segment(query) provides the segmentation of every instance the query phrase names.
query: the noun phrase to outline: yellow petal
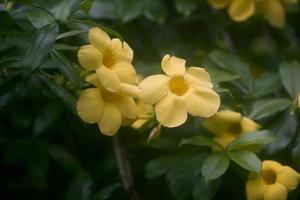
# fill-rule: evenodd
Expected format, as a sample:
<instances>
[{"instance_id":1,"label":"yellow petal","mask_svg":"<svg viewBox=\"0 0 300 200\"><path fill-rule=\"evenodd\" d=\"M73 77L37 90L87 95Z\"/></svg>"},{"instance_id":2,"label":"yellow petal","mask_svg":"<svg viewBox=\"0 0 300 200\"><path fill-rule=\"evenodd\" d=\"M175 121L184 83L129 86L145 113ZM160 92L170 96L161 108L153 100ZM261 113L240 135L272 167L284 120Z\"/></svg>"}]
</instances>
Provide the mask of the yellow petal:
<instances>
[{"instance_id":1,"label":"yellow petal","mask_svg":"<svg viewBox=\"0 0 300 200\"><path fill-rule=\"evenodd\" d=\"M238 21L238 22L243 21L250 17L250 16L254 14L255 8L255 4L254 0L232 0L229 7L228 11L230 16L233 20Z\"/></svg>"},{"instance_id":2,"label":"yellow petal","mask_svg":"<svg viewBox=\"0 0 300 200\"><path fill-rule=\"evenodd\" d=\"M141 128L149 119L139 119L135 121L131 126L132 128L137 129Z\"/></svg>"},{"instance_id":3,"label":"yellow petal","mask_svg":"<svg viewBox=\"0 0 300 200\"><path fill-rule=\"evenodd\" d=\"M164 126L169 127L176 127L181 125L186 121L187 117L187 112L183 100L179 97L171 93L168 93L155 107L156 116L158 121Z\"/></svg>"},{"instance_id":4,"label":"yellow petal","mask_svg":"<svg viewBox=\"0 0 300 200\"><path fill-rule=\"evenodd\" d=\"M78 114L82 120L90 124L98 122L101 117L101 116L103 109L103 102L101 94L101 91L97 88L91 88L83 91L82 92L76 104L76 106Z\"/></svg>"},{"instance_id":5,"label":"yellow petal","mask_svg":"<svg viewBox=\"0 0 300 200\"><path fill-rule=\"evenodd\" d=\"M213 89L213 83L212 85L210 77L209 75L204 68L196 67L189 67L185 76L185 77L189 83L191 87L200 86L206 87L211 89L212 87Z\"/></svg>"},{"instance_id":6,"label":"yellow petal","mask_svg":"<svg viewBox=\"0 0 300 200\"><path fill-rule=\"evenodd\" d=\"M139 98L140 96L140 98L144 103L151 104L151 105L156 103L164 97L168 92L168 83L169 79L167 76L163 75L152 75L154 76L150 76L140 82L139 86L140 90Z\"/></svg>"},{"instance_id":7,"label":"yellow petal","mask_svg":"<svg viewBox=\"0 0 300 200\"><path fill-rule=\"evenodd\" d=\"M208 1L213 7L217 9L221 9L227 7L230 1L231 0L208 0Z\"/></svg>"},{"instance_id":8,"label":"yellow petal","mask_svg":"<svg viewBox=\"0 0 300 200\"><path fill-rule=\"evenodd\" d=\"M252 132L260 129L261 126L250 119L245 117L242 117L241 124L242 132L244 133L248 132Z\"/></svg>"},{"instance_id":9,"label":"yellow petal","mask_svg":"<svg viewBox=\"0 0 300 200\"><path fill-rule=\"evenodd\" d=\"M85 77L85 81L99 88L103 87L102 86L96 73L91 73L93 74L88 75Z\"/></svg>"},{"instance_id":10,"label":"yellow petal","mask_svg":"<svg viewBox=\"0 0 300 200\"><path fill-rule=\"evenodd\" d=\"M210 117L216 113L220 105L220 98L218 94L211 89L210 89L203 87L197 87L190 89L183 97L185 102L188 113L189 113L194 116L206 117Z\"/></svg>"},{"instance_id":11,"label":"yellow petal","mask_svg":"<svg viewBox=\"0 0 300 200\"><path fill-rule=\"evenodd\" d=\"M217 135L222 135L226 133L229 127L233 124L235 124L240 123L241 119L241 114L239 113L227 110L218 112L213 116L207 119L204 119L203 122L203 126L207 129L213 133Z\"/></svg>"},{"instance_id":12,"label":"yellow petal","mask_svg":"<svg viewBox=\"0 0 300 200\"><path fill-rule=\"evenodd\" d=\"M126 96L134 97L138 97L140 92L139 88L137 86L124 83L121 83L121 86L119 91L118 92L118 93L123 95Z\"/></svg>"},{"instance_id":13,"label":"yellow petal","mask_svg":"<svg viewBox=\"0 0 300 200\"><path fill-rule=\"evenodd\" d=\"M277 183L270 185L266 185L266 189L264 195L264 200L286 200L287 198L287 191L285 187L278 183Z\"/></svg>"},{"instance_id":14,"label":"yellow petal","mask_svg":"<svg viewBox=\"0 0 300 200\"><path fill-rule=\"evenodd\" d=\"M120 89L121 85L121 83L119 77L112 71L106 67L104 66L103 66L96 70L96 72L98 77L100 81L104 88L112 92L116 92Z\"/></svg>"},{"instance_id":15,"label":"yellow petal","mask_svg":"<svg viewBox=\"0 0 300 200\"><path fill-rule=\"evenodd\" d=\"M108 49L110 49L112 44L111 45L111 40L108 34L99 28L98 27L94 27L90 29L88 36L90 43L94 46L102 53L103 53Z\"/></svg>"},{"instance_id":16,"label":"yellow petal","mask_svg":"<svg viewBox=\"0 0 300 200\"><path fill-rule=\"evenodd\" d=\"M271 160L264 160L262 164L263 171L264 170L271 169L275 171L277 173L283 166L279 163L275 161Z\"/></svg>"},{"instance_id":17,"label":"yellow petal","mask_svg":"<svg viewBox=\"0 0 300 200\"><path fill-rule=\"evenodd\" d=\"M133 58L133 52L129 45L125 42L122 43L119 38L116 38L112 39L112 50L117 60L118 60L131 63Z\"/></svg>"},{"instance_id":18,"label":"yellow petal","mask_svg":"<svg viewBox=\"0 0 300 200\"><path fill-rule=\"evenodd\" d=\"M261 7L261 10L262 14L264 17L272 26L280 28L284 26L285 20L285 12L283 6L279 0L265 0L260 3Z\"/></svg>"},{"instance_id":19,"label":"yellow petal","mask_svg":"<svg viewBox=\"0 0 300 200\"><path fill-rule=\"evenodd\" d=\"M154 112L153 106L152 106L148 104L146 104L140 101L138 101L137 104L137 117L140 118L149 118L153 116L153 110Z\"/></svg>"},{"instance_id":20,"label":"yellow petal","mask_svg":"<svg viewBox=\"0 0 300 200\"><path fill-rule=\"evenodd\" d=\"M129 119L135 119L136 117L136 105L133 99L129 97L123 96L119 96L115 101L116 104L122 116Z\"/></svg>"},{"instance_id":21,"label":"yellow petal","mask_svg":"<svg viewBox=\"0 0 300 200\"><path fill-rule=\"evenodd\" d=\"M118 75L121 82L130 84L135 85L137 84L137 77L136 72L134 68L130 63L126 62L119 62L117 63L111 67L111 69L114 73Z\"/></svg>"},{"instance_id":22,"label":"yellow petal","mask_svg":"<svg viewBox=\"0 0 300 200\"><path fill-rule=\"evenodd\" d=\"M174 56L165 55L163 59L162 60L161 65L163 70L167 75L172 76L184 76L186 70L185 69L185 60Z\"/></svg>"},{"instance_id":23,"label":"yellow petal","mask_svg":"<svg viewBox=\"0 0 300 200\"><path fill-rule=\"evenodd\" d=\"M296 188L300 180L300 176L299 173L290 167L286 166L283 166L277 173L277 177L276 182L280 183L281 184L287 188L287 190L292 190Z\"/></svg>"},{"instance_id":24,"label":"yellow petal","mask_svg":"<svg viewBox=\"0 0 300 200\"><path fill-rule=\"evenodd\" d=\"M260 177L250 178L251 176L250 174L249 179L246 184L246 190L247 200L261 200L263 199L265 187L263 182Z\"/></svg>"},{"instance_id":25,"label":"yellow petal","mask_svg":"<svg viewBox=\"0 0 300 200\"><path fill-rule=\"evenodd\" d=\"M91 45L87 45L80 47L80 48L78 52L78 59L81 66L88 70L95 70L99 68L102 64L102 55L98 50L98 49Z\"/></svg>"},{"instance_id":26,"label":"yellow petal","mask_svg":"<svg viewBox=\"0 0 300 200\"><path fill-rule=\"evenodd\" d=\"M104 109L100 120L98 122L98 126L101 132L105 135L111 136L117 133L120 127L121 127L121 123L122 119L121 114L116 105L109 103L106 102L104 105Z\"/></svg>"}]
</instances>

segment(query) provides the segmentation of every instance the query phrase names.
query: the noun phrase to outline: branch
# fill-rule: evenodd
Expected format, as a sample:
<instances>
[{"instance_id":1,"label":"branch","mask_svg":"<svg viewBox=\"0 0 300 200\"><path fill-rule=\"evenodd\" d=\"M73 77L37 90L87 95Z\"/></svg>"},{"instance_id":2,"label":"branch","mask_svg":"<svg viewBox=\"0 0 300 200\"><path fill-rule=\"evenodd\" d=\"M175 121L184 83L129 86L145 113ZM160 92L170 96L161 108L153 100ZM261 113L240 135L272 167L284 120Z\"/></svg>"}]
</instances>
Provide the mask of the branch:
<instances>
[{"instance_id":1,"label":"branch","mask_svg":"<svg viewBox=\"0 0 300 200\"><path fill-rule=\"evenodd\" d=\"M120 177L121 177L125 191L128 196L129 199L132 200L139 200L139 197L136 191L132 174L128 160L126 156L126 153L124 148L122 144L117 135L116 134L113 138L114 148L117 161L118 168Z\"/></svg>"}]
</instances>

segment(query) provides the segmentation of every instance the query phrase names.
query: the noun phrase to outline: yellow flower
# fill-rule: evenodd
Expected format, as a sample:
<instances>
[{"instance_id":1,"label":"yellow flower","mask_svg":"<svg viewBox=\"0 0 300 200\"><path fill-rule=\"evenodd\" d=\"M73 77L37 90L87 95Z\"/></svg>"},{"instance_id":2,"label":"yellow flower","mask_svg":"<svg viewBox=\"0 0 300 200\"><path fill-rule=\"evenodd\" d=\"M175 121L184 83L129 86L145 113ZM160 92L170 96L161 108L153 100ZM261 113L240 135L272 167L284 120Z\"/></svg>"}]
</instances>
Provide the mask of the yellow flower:
<instances>
[{"instance_id":1,"label":"yellow flower","mask_svg":"<svg viewBox=\"0 0 300 200\"><path fill-rule=\"evenodd\" d=\"M86 45L81 47L78 52L78 59L80 64L86 69L90 71L95 71L100 81L104 88L112 92L116 92L122 87L122 83L136 85L137 83L136 73L134 68L131 63L133 58L133 51L126 42L122 42L117 38L111 39L102 29L95 27L90 29L88 36L91 45Z\"/></svg>"},{"instance_id":2,"label":"yellow flower","mask_svg":"<svg viewBox=\"0 0 300 200\"><path fill-rule=\"evenodd\" d=\"M240 113L227 110L218 112L213 116L207 119L203 120L203 126L210 131L215 134L214 140L225 148L225 147L237 138L242 134L255 131L259 129L261 125L259 125L253 121L247 118L242 116Z\"/></svg>"},{"instance_id":3,"label":"yellow flower","mask_svg":"<svg viewBox=\"0 0 300 200\"><path fill-rule=\"evenodd\" d=\"M131 126L132 127L135 129L139 129L141 127L154 116L154 110L152 105L146 104L142 102L139 100L137 100L136 103L136 114L137 118L133 123Z\"/></svg>"},{"instance_id":4,"label":"yellow flower","mask_svg":"<svg viewBox=\"0 0 300 200\"><path fill-rule=\"evenodd\" d=\"M273 26L275 27L279 27L279 28L284 26L285 18L285 13L284 8L280 0L208 0L208 1L211 5L217 9L220 9L228 7L228 13L231 18L235 21L239 22L247 20L248 18L254 14L256 10L261 13L264 18Z\"/></svg>"},{"instance_id":5,"label":"yellow flower","mask_svg":"<svg viewBox=\"0 0 300 200\"><path fill-rule=\"evenodd\" d=\"M107 90L101 85L96 75L94 74L87 77L86 81L97 87L95 88L90 88L83 91L82 92L78 100L76 105L78 114L82 120L90 124L97 123L100 130L104 135L108 135L110 136L116 134L121 126L123 119L135 119L136 115L136 105L133 98L121 92L116 92L114 93Z\"/></svg>"},{"instance_id":6,"label":"yellow flower","mask_svg":"<svg viewBox=\"0 0 300 200\"><path fill-rule=\"evenodd\" d=\"M213 86L211 82L209 74L202 68L196 67L190 67L186 72L185 64L185 60L172 56L165 55L161 62L162 70L168 75L151 75L139 83L140 93L140 99L145 103L154 105L157 119L163 126L170 127L176 127L184 123L187 118L187 112L194 116L206 117L210 117L218 110L220 103L220 98L218 94L212 90Z\"/></svg>"},{"instance_id":7,"label":"yellow flower","mask_svg":"<svg viewBox=\"0 0 300 200\"><path fill-rule=\"evenodd\" d=\"M288 166L284 166L277 162L269 160L265 160L262 164L262 170L261 174L256 174L252 172L250 173L248 183L247 181L246 186L247 200L286 200L288 191L295 189L299 183L300 177L299 173L295 171L295 170Z\"/></svg>"}]
</instances>

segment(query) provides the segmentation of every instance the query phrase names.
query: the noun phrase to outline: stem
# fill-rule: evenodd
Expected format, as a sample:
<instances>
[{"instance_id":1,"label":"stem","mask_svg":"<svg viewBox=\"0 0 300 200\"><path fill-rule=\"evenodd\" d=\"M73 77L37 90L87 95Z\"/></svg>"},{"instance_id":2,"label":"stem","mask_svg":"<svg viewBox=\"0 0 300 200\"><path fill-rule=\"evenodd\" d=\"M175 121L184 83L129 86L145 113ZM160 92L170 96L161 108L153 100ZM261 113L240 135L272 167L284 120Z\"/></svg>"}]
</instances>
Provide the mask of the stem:
<instances>
[{"instance_id":1,"label":"stem","mask_svg":"<svg viewBox=\"0 0 300 200\"><path fill-rule=\"evenodd\" d=\"M117 135L116 134L113 138L114 148L117 161L118 168L120 177L121 177L125 191L128 196L129 199L132 200L139 200L139 198L134 185L134 182L132 174L128 160L126 154L125 150L122 144Z\"/></svg>"}]
</instances>

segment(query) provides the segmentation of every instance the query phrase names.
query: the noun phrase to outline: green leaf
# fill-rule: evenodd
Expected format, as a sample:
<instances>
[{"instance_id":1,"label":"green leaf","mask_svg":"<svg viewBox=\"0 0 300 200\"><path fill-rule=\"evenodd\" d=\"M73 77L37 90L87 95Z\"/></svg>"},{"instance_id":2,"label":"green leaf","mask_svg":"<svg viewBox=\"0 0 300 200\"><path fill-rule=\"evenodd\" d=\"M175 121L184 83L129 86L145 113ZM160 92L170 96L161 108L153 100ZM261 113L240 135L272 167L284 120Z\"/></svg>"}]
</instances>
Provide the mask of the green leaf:
<instances>
[{"instance_id":1,"label":"green leaf","mask_svg":"<svg viewBox=\"0 0 300 200\"><path fill-rule=\"evenodd\" d=\"M189 144L203 146L207 146L221 150L223 150L223 147L221 146L217 143L211 139L203 136L196 136L194 137L183 139L182 140L180 144L180 145Z\"/></svg>"},{"instance_id":2,"label":"green leaf","mask_svg":"<svg viewBox=\"0 0 300 200\"><path fill-rule=\"evenodd\" d=\"M254 96L257 97L265 96L266 95L271 94L281 89L282 85L281 81L278 74L277 73L265 72L255 80Z\"/></svg>"},{"instance_id":3,"label":"green leaf","mask_svg":"<svg viewBox=\"0 0 300 200\"><path fill-rule=\"evenodd\" d=\"M235 80L241 78L237 75L235 75L221 70L210 68L205 69L207 70L211 78L214 83L218 83L230 81Z\"/></svg>"},{"instance_id":4,"label":"green leaf","mask_svg":"<svg viewBox=\"0 0 300 200\"><path fill-rule=\"evenodd\" d=\"M50 14L52 13L47 12L44 10L38 7L33 7L33 8L29 10L28 14L28 18L31 23L32 23L35 28L39 29L49 24L53 24L55 23L55 19L53 15Z\"/></svg>"},{"instance_id":5,"label":"green leaf","mask_svg":"<svg viewBox=\"0 0 300 200\"><path fill-rule=\"evenodd\" d=\"M230 161L226 154L224 153L212 153L205 159L202 165L201 170L202 175L205 177L205 182L207 182L210 180L216 179L217 178L224 174L229 166Z\"/></svg>"},{"instance_id":6,"label":"green leaf","mask_svg":"<svg viewBox=\"0 0 300 200\"><path fill-rule=\"evenodd\" d=\"M221 179L210 180L210 181L205 182L204 178L203 177L199 177L193 188L193 198L196 200L209 200L213 199L219 188L220 187Z\"/></svg>"},{"instance_id":7,"label":"green leaf","mask_svg":"<svg viewBox=\"0 0 300 200\"><path fill-rule=\"evenodd\" d=\"M104 200L111 199L112 193L116 190L122 188L122 184L118 182L119 183L115 183L110 185L103 188L94 195L93 196L91 199L92 200Z\"/></svg>"},{"instance_id":8,"label":"green leaf","mask_svg":"<svg viewBox=\"0 0 300 200\"><path fill-rule=\"evenodd\" d=\"M81 9L87 13L89 13L92 6L93 2L92 0L85 0L81 2L80 5Z\"/></svg>"},{"instance_id":9,"label":"green leaf","mask_svg":"<svg viewBox=\"0 0 300 200\"><path fill-rule=\"evenodd\" d=\"M73 30L71 31L59 34L56 39L57 40L58 40L69 37L74 36L85 33L87 33L87 31L85 30Z\"/></svg>"},{"instance_id":10,"label":"green leaf","mask_svg":"<svg viewBox=\"0 0 300 200\"><path fill-rule=\"evenodd\" d=\"M228 145L227 150L241 149L250 145L260 144L258 145L266 144L274 140L275 139L273 135L271 135L269 131L265 130L261 130L263 131L259 131L250 133L243 134L238 138Z\"/></svg>"},{"instance_id":11,"label":"green leaf","mask_svg":"<svg viewBox=\"0 0 300 200\"><path fill-rule=\"evenodd\" d=\"M150 0L152 1L148 1L146 6L145 9L144 14L146 18L152 21L154 21L158 23L158 24L162 24L164 23L167 16L167 10L163 2L164 1L156 0Z\"/></svg>"},{"instance_id":12,"label":"green leaf","mask_svg":"<svg viewBox=\"0 0 300 200\"><path fill-rule=\"evenodd\" d=\"M197 0L175 0L175 6L178 12L182 13L185 17L191 16L190 15L197 7Z\"/></svg>"},{"instance_id":13,"label":"green leaf","mask_svg":"<svg viewBox=\"0 0 300 200\"><path fill-rule=\"evenodd\" d=\"M63 87L59 85L53 80L48 77L50 76L44 73L40 73L38 74L41 79L49 88L58 98L60 98L73 113L76 113L76 106L75 106L77 98L69 92Z\"/></svg>"},{"instance_id":14,"label":"green leaf","mask_svg":"<svg viewBox=\"0 0 300 200\"><path fill-rule=\"evenodd\" d=\"M249 115L249 118L256 119L261 119L269 116L285 109L292 104L291 100L282 98L278 99L269 99L265 100L265 99L254 102L252 106L252 109Z\"/></svg>"},{"instance_id":15,"label":"green leaf","mask_svg":"<svg viewBox=\"0 0 300 200\"><path fill-rule=\"evenodd\" d=\"M124 22L128 22L136 18L142 13L145 3L143 0L123 0L119 7L120 15L122 21Z\"/></svg>"},{"instance_id":16,"label":"green leaf","mask_svg":"<svg viewBox=\"0 0 300 200\"><path fill-rule=\"evenodd\" d=\"M300 166L300 128L297 135L297 137L293 146L292 151L292 157L294 162L297 163L298 166Z\"/></svg>"},{"instance_id":17,"label":"green leaf","mask_svg":"<svg viewBox=\"0 0 300 200\"><path fill-rule=\"evenodd\" d=\"M265 145L263 149L262 149L264 153L269 155L277 152L283 149L287 148L288 145L292 142L294 137L296 133L297 125L297 120L295 116L291 115L287 112L284 115L280 116L279 120L277 119L272 119L271 123L271 127L269 128L276 138L277 139L270 143Z\"/></svg>"},{"instance_id":18,"label":"green leaf","mask_svg":"<svg viewBox=\"0 0 300 200\"><path fill-rule=\"evenodd\" d=\"M65 199L68 200L88 200L90 196L91 190L92 180L90 176L87 172L83 171L80 171L73 179L70 186L65 195Z\"/></svg>"},{"instance_id":19,"label":"green leaf","mask_svg":"<svg viewBox=\"0 0 300 200\"><path fill-rule=\"evenodd\" d=\"M32 39L33 39L32 43L27 50L24 55L22 62L23 65L28 67L33 68L40 66L44 60L45 60L52 48L55 43L56 38L58 34L58 26L55 24L49 24L38 30L34 33Z\"/></svg>"},{"instance_id":20,"label":"green leaf","mask_svg":"<svg viewBox=\"0 0 300 200\"><path fill-rule=\"evenodd\" d=\"M81 0L56 0L49 9L52 12L56 19L60 21L65 23L71 14L80 7Z\"/></svg>"},{"instance_id":21,"label":"green leaf","mask_svg":"<svg viewBox=\"0 0 300 200\"><path fill-rule=\"evenodd\" d=\"M249 66L237 57L237 56L223 52L218 50L215 50L209 54L209 58L216 63L220 67L223 69L227 70L240 76L244 84L249 90L251 93L253 90L253 85L254 87L253 81L252 74L251 74Z\"/></svg>"},{"instance_id":22,"label":"green leaf","mask_svg":"<svg viewBox=\"0 0 300 200\"><path fill-rule=\"evenodd\" d=\"M231 160L232 160L242 167L248 170L253 172L260 173L261 169L261 162L259 158L253 152L247 151L243 151L233 150L231 151L227 151L227 153Z\"/></svg>"},{"instance_id":23,"label":"green leaf","mask_svg":"<svg viewBox=\"0 0 300 200\"><path fill-rule=\"evenodd\" d=\"M55 64L56 62L57 67L62 74L63 74L65 78L72 82L72 83L78 87L80 87L83 83L80 78L74 64L73 64L62 54L55 50L54 49L51 53L51 57L54 62Z\"/></svg>"},{"instance_id":24,"label":"green leaf","mask_svg":"<svg viewBox=\"0 0 300 200\"><path fill-rule=\"evenodd\" d=\"M3 10L0 10L0 17L1 21L0 32L0 36L2 33L7 34L9 32L16 31L16 29L14 21L8 12Z\"/></svg>"},{"instance_id":25,"label":"green leaf","mask_svg":"<svg viewBox=\"0 0 300 200\"><path fill-rule=\"evenodd\" d=\"M152 178L163 175L163 174L167 172L167 171L172 165L176 160L176 157L174 156L168 156L164 157L161 157L157 159L151 161L146 164L145 169L147 178Z\"/></svg>"},{"instance_id":26,"label":"green leaf","mask_svg":"<svg viewBox=\"0 0 300 200\"><path fill-rule=\"evenodd\" d=\"M297 61L291 62L293 63L284 62L280 65L279 70L280 77L286 90L290 94L293 99L295 99L297 98L299 93L300 93L300 65Z\"/></svg>"}]
</instances>

